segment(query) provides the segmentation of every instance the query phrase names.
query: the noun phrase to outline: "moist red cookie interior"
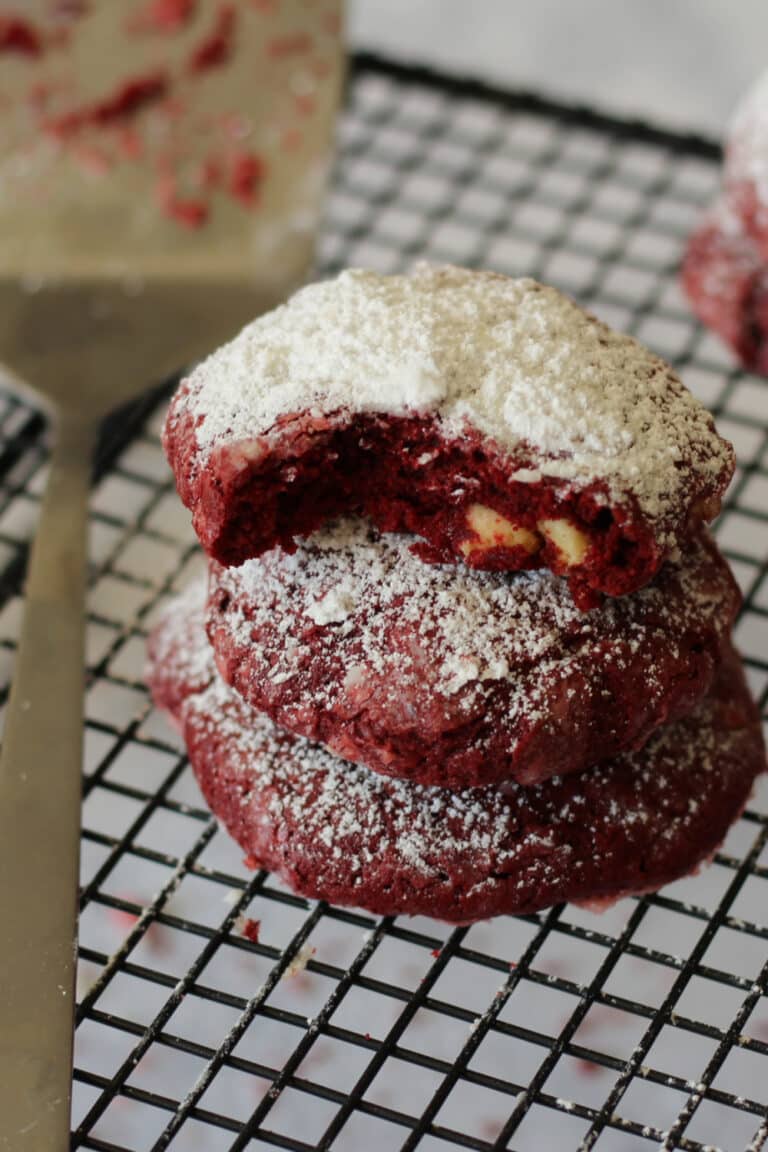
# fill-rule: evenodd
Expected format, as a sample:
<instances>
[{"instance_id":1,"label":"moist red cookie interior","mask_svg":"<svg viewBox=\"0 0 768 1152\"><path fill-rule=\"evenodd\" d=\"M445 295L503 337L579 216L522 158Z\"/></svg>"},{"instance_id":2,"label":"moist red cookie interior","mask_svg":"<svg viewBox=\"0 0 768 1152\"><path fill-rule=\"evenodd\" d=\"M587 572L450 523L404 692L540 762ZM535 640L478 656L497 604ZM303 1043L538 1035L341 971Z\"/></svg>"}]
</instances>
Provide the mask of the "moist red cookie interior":
<instances>
[{"instance_id":1,"label":"moist red cookie interior","mask_svg":"<svg viewBox=\"0 0 768 1152\"><path fill-rule=\"evenodd\" d=\"M536 484L512 480L509 475L531 463L530 458L512 462L486 438L469 430L461 440L444 441L431 419L357 416L334 428L334 419L297 418L286 428L282 452L272 454L269 465L244 472L238 461L234 468L222 454L217 471L201 481L201 514L194 522L208 553L224 564L238 564L277 545L288 551L329 519L345 513L363 513L384 531L410 533L423 539L413 547L422 560L453 563L459 556L468 567L499 571L547 568L568 578L573 595L585 610L600 601L600 592L618 596L645 585L659 567L661 551L653 531L632 504L610 507L603 484L596 482L578 491L553 479ZM566 557L555 541L542 535L539 525L552 520L569 524L584 537L583 556L577 563ZM490 539L483 540L471 526L477 508L490 522ZM526 530L525 543L514 542L521 529ZM692 514L694 521L704 518L700 507Z\"/></svg>"}]
</instances>

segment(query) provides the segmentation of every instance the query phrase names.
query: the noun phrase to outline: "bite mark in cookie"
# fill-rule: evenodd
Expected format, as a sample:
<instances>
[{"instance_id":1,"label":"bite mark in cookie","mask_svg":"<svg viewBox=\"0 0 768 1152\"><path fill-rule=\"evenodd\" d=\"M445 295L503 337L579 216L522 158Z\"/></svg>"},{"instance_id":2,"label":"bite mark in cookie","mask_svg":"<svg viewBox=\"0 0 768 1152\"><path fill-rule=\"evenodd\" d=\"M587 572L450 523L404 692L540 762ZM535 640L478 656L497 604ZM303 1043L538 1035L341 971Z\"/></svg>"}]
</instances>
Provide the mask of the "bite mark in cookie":
<instances>
[{"instance_id":1,"label":"bite mark in cookie","mask_svg":"<svg viewBox=\"0 0 768 1152\"><path fill-rule=\"evenodd\" d=\"M475 568L509 570L544 567L566 576L580 605L590 608L602 594L623 595L649 583L671 550L680 545L708 500L719 497L733 472L733 450L716 433L711 418L665 363L629 337L614 332L552 288L487 272L421 266L405 277L354 271L304 289L281 308L259 319L192 373L172 402L163 437L181 497L193 513L196 530L207 552L224 564L236 565L279 544L288 549L332 516L353 511L369 514L382 530L415 533L423 538L422 555L433 560L466 562ZM510 525L490 547L473 524L480 508Z\"/></svg>"}]
</instances>

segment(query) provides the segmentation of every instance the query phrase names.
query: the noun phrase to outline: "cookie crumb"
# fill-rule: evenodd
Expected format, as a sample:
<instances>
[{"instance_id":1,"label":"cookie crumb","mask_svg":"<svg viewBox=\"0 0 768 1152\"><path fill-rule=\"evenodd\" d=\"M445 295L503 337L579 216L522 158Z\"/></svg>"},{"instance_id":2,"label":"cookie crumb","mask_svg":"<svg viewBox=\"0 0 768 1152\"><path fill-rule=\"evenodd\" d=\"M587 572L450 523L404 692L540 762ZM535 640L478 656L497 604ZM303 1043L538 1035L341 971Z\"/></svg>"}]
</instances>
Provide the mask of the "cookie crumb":
<instances>
[{"instance_id":1,"label":"cookie crumb","mask_svg":"<svg viewBox=\"0 0 768 1152\"><path fill-rule=\"evenodd\" d=\"M316 948L306 942L298 951L284 971L282 979L294 977L305 970L310 960L316 953Z\"/></svg>"}]
</instances>

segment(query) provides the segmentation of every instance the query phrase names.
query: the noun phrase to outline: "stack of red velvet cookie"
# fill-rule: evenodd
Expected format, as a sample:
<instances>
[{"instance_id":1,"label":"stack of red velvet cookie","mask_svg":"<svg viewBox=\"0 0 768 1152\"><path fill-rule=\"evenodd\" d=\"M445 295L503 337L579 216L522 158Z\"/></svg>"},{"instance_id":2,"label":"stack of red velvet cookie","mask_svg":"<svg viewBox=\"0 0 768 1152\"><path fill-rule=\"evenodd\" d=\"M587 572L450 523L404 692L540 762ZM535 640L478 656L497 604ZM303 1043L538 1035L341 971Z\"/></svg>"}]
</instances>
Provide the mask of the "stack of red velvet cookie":
<instances>
[{"instance_id":1,"label":"stack of red velvet cookie","mask_svg":"<svg viewBox=\"0 0 768 1152\"><path fill-rule=\"evenodd\" d=\"M303 290L282 308L258 320L196 370L173 399L164 439L180 492L211 561L207 589L193 589L170 609L151 641L150 683L156 700L181 726L195 773L209 804L252 860L280 873L298 892L385 913L424 913L455 921L533 910L564 899L602 900L655 887L690 870L712 853L745 803L765 760L758 720L729 637L739 598L732 576L705 528L733 471L732 450L667 365L627 337L614 333L550 287L485 273L423 267L406 277L353 272Z\"/></svg>"},{"instance_id":2,"label":"stack of red velvet cookie","mask_svg":"<svg viewBox=\"0 0 768 1152\"><path fill-rule=\"evenodd\" d=\"M689 240L682 272L683 283L697 316L731 346L745 367L768 375L768 76L767 72L749 93L736 112L726 145L721 197Z\"/></svg>"}]
</instances>

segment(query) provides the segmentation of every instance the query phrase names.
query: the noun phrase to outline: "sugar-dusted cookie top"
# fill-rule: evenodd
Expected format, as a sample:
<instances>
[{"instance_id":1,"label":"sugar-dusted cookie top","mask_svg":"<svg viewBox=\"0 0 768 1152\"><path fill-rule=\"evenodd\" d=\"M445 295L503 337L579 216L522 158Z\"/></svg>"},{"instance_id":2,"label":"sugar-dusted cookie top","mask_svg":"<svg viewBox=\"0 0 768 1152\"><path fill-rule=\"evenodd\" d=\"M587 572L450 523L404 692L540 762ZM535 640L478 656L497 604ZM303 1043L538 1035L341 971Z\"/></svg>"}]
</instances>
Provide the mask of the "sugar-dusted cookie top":
<instances>
[{"instance_id":1,"label":"sugar-dusted cookie top","mask_svg":"<svg viewBox=\"0 0 768 1152\"><path fill-rule=\"evenodd\" d=\"M610 330L557 290L535 282L457 268L419 266L412 275L386 276L355 269L301 290L283 307L257 320L192 373L188 403L197 418L198 441L204 451L226 442L268 435L283 418L305 410L328 414L341 409L398 415L435 413L447 432L460 436L468 424L508 449L533 448L541 475L576 481L605 480L615 500L632 491L645 515L660 519L678 493L678 463L693 458L714 477L726 466L730 456L712 428L711 417L684 387L668 365L630 337Z\"/></svg>"},{"instance_id":2,"label":"sugar-dusted cookie top","mask_svg":"<svg viewBox=\"0 0 768 1152\"><path fill-rule=\"evenodd\" d=\"M614 332L553 288L488 272L419 265L408 275L387 276L356 270L302 289L287 304L257 320L192 372L171 406L165 440L182 496L193 509L204 546L225 563L237 562L315 527L329 511L344 511L357 501L381 524L419 531L440 554L464 555L476 567L553 567L603 591L620 593L647 581L692 519L709 519L733 468L732 450L715 432L711 417L664 362L630 337ZM232 523L250 485L260 504L247 537ZM618 537L638 545L640 570L634 578ZM603 577L610 566L624 569L626 588ZM487 513L502 517L501 533L488 532ZM285 493L278 512L270 505L276 485ZM576 545L563 538L562 528L577 530ZM219 502L204 498L214 478ZM304 506L292 517L289 500ZM301 467L311 457L311 478ZM344 491L344 477L359 473Z\"/></svg>"}]
</instances>

